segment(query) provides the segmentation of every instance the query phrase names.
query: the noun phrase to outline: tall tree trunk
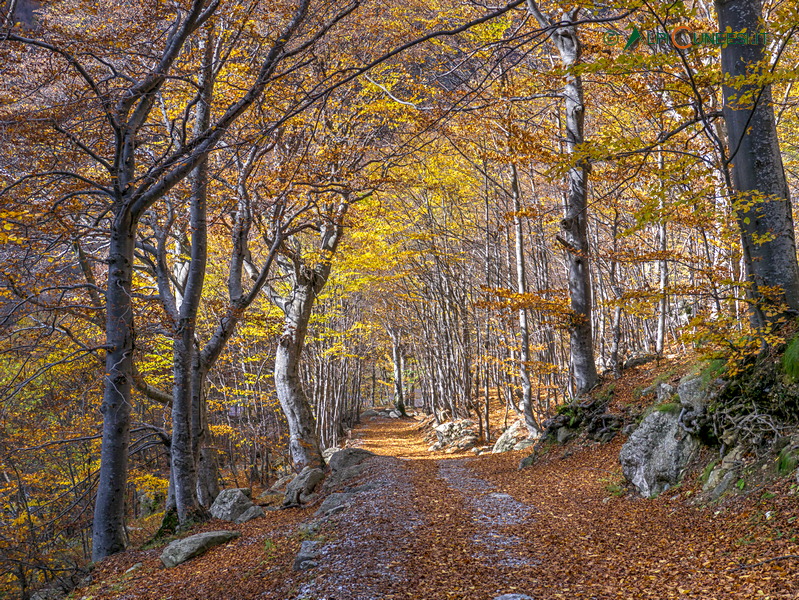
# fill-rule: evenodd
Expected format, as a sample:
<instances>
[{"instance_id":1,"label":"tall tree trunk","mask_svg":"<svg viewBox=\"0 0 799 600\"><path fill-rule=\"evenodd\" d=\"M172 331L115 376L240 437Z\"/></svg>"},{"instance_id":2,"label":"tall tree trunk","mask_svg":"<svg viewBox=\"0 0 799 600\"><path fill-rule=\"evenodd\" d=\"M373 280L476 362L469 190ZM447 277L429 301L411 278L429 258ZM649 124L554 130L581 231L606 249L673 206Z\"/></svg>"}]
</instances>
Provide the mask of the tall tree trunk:
<instances>
[{"instance_id":1,"label":"tall tree trunk","mask_svg":"<svg viewBox=\"0 0 799 600\"><path fill-rule=\"evenodd\" d=\"M392 342L392 356L394 383L394 404L397 411L405 417L406 414L403 379L403 352L401 334L399 330L389 327L388 332Z\"/></svg>"},{"instance_id":2,"label":"tall tree trunk","mask_svg":"<svg viewBox=\"0 0 799 600\"><path fill-rule=\"evenodd\" d=\"M315 296L313 270L305 269L304 277L294 283L292 294L292 300L287 309L283 332L277 346L274 370L274 377L277 394L289 428L289 449L296 470L300 470L306 466L323 468L324 464L314 416L301 382L299 371L300 359Z\"/></svg>"},{"instance_id":3,"label":"tall tree trunk","mask_svg":"<svg viewBox=\"0 0 799 600\"><path fill-rule=\"evenodd\" d=\"M799 266L797 262L791 203L778 141L770 86L757 86L758 68L765 58L766 46L764 41L758 44L727 44L721 47L721 65L725 78L723 115L727 127L729 146L729 159L732 163L732 181L737 197L733 203L742 236L743 254L754 301L752 319L756 326L763 327L799 310ZM760 0L716 0L720 31L745 32L750 35L762 30L762 6ZM737 79L737 86L729 84Z\"/></svg>"},{"instance_id":4,"label":"tall tree trunk","mask_svg":"<svg viewBox=\"0 0 799 600\"><path fill-rule=\"evenodd\" d=\"M577 159L567 174L568 187L565 198L564 217L561 222L563 238L558 238L566 251L569 270L568 279L572 313L570 327L571 366L574 379L574 394L578 396L584 394L595 386L598 380L594 357L591 315L592 307L589 266L589 247L587 235L587 188L590 165L586 159ZM528 0L528 9L543 27L552 29L551 40L559 52L562 65L567 74L564 89L566 120L566 145L568 153L572 156L578 152L584 140L584 104L582 79L571 71L580 61L581 47L574 22L580 8L576 8L563 15L556 26L542 14L534 0Z\"/></svg>"},{"instance_id":5,"label":"tall tree trunk","mask_svg":"<svg viewBox=\"0 0 799 600\"><path fill-rule=\"evenodd\" d=\"M125 549L127 542L125 526L125 506L131 409L130 396L132 383L134 335L133 326L132 280L136 225L129 211L123 206L115 215L111 233L108 262L108 280L106 294L106 340L107 347L104 392L101 410L103 417L103 438L97 496L94 510L92 559L98 560Z\"/></svg>"},{"instance_id":6,"label":"tall tree trunk","mask_svg":"<svg viewBox=\"0 0 799 600\"><path fill-rule=\"evenodd\" d=\"M532 398L532 388L529 375L528 364L530 359L529 340L529 332L526 308L520 308L518 312L520 336L520 378L522 390L522 400L521 405L526 425L530 437L539 437L541 432L533 411ZM517 284L517 290L520 295L526 294L526 271L521 213L521 194L516 164L511 164L512 181L511 181L513 201L515 238L515 249Z\"/></svg>"},{"instance_id":7,"label":"tall tree trunk","mask_svg":"<svg viewBox=\"0 0 799 600\"><path fill-rule=\"evenodd\" d=\"M314 416L303 387L299 372L300 361L312 309L317 297L327 282L331 267L331 261L343 233L343 221L349 205L346 194L339 204L323 222L320 233L319 252L325 258L312 267L305 264L298 242L293 249L283 247L288 258L281 257L285 269L292 277L292 289L289 298L281 298L270 288L270 297L285 313L284 329L277 346L274 370L274 377L277 395L289 427L289 447L294 468L298 471L307 466L324 468L324 464Z\"/></svg>"},{"instance_id":8,"label":"tall tree trunk","mask_svg":"<svg viewBox=\"0 0 799 600\"><path fill-rule=\"evenodd\" d=\"M665 213L665 189L662 189L659 204L658 237L658 249L661 255L658 261L659 271L659 296L657 329L655 347L655 353L659 356L663 355L666 335L668 300L667 291L669 275L666 254L668 245ZM658 164L660 177L663 177L664 162L661 150L658 155Z\"/></svg>"}]
</instances>

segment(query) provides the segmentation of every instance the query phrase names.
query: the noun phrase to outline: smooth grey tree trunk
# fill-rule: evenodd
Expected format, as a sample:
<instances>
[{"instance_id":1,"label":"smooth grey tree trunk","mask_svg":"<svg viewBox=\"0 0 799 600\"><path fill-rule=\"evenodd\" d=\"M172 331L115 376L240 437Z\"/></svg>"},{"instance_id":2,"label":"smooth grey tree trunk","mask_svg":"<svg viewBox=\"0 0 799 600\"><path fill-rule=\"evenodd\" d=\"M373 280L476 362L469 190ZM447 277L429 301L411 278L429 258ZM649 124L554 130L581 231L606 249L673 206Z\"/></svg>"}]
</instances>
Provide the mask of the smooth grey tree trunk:
<instances>
[{"instance_id":1,"label":"smooth grey tree trunk","mask_svg":"<svg viewBox=\"0 0 799 600\"><path fill-rule=\"evenodd\" d=\"M182 18L175 20L159 58L152 69L128 87L113 106L104 98L97 99L106 110L114 141L113 156L106 161L111 177L112 222L110 231L106 301L106 372L101 410L104 416L98 492L94 510L92 559L96 561L125 548L127 541L125 529L125 498L130 437L131 391L134 376L133 353L134 346L132 276L137 227L142 215L192 172L216 146L230 126L260 97L280 62L286 57L285 46L298 30L308 14L310 0L301 0L287 25L265 53L254 82L241 96L229 104L213 126L205 129L191 150L175 159L174 153L147 171L138 173L136 159L138 135L147 122L157 97L188 40L216 11L218 4L194 0L184 9ZM17 42L28 43L26 38L7 36Z\"/></svg>"},{"instance_id":2,"label":"smooth grey tree trunk","mask_svg":"<svg viewBox=\"0 0 799 600\"><path fill-rule=\"evenodd\" d=\"M568 282L571 304L570 335L571 367L574 380L574 395L579 396L591 390L598 382L593 347L592 318L592 298L589 267L589 247L587 233L587 190L590 165L586 159L580 159L568 170L564 210L561 226L563 237L557 238L566 250L568 267ZM580 9L574 9L562 16L558 24L553 24L539 9L534 0L528 0L528 9L542 27L551 29L550 39L559 52L562 65L567 74L563 92L566 117L566 149L571 156L579 151L584 139L584 113L585 109L581 76L570 72L580 61L581 47L574 22Z\"/></svg>"},{"instance_id":3,"label":"smooth grey tree trunk","mask_svg":"<svg viewBox=\"0 0 799 600\"><path fill-rule=\"evenodd\" d=\"M125 549L127 542L125 523L125 504L130 436L131 392L133 368L133 308L131 295L136 226L131 214L123 208L115 215L110 239L108 277L106 296L106 333L107 345L104 392L101 410L103 417L103 438L97 496L95 504L92 538L92 559L97 560Z\"/></svg>"},{"instance_id":4,"label":"smooth grey tree trunk","mask_svg":"<svg viewBox=\"0 0 799 600\"><path fill-rule=\"evenodd\" d=\"M766 54L765 44L728 44L721 47L721 66L725 77L723 114L727 129L733 186L737 196L733 203L742 237L742 249L753 301L752 320L756 326L763 327L799 310L799 267L797 263L791 201L780 152L770 86L761 87L752 82ZM763 30L761 0L716 0L720 31L747 32L751 34ZM742 84L730 85L731 78L744 78Z\"/></svg>"},{"instance_id":5,"label":"smooth grey tree trunk","mask_svg":"<svg viewBox=\"0 0 799 600\"><path fill-rule=\"evenodd\" d=\"M522 390L522 397L521 406L526 426L530 437L539 437L541 432L539 424L533 412L532 397L532 389L528 366L530 358L528 321L526 308L520 308L518 313L520 336L520 368L519 372ZM511 164L511 185L513 200L515 240L515 252L517 283L517 290L520 295L526 294L526 268L524 252L524 244L521 214L521 192L516 164Z\"/></svg>"},{"instance_id":6,"label":"smooth grey tree trunk","mask_svg":"<svg viewBox=\"0 0 799 600\"><path fill-rule=\"evenodd\" d=\"M291 302L287 304L283 333L277 346L274 370L274 377L277 394L289 428L289 448L295 469L300 470L306 466L324 468L320 443L316 430L315 419L299 375L300 359L316 293L315 271L306 268L294 283Z\"/></svg>"},{"instance_id":7,"label":"smooth grey tree trunk","mask_svg":"<svg viewBox=\"0 0 799 600\"><path fill-rule=\"evenodd\" d=\"M401 336L401 332L388 326L387 330L392 342L392 356L394 383L394 403L395 407L402 415L406 415L404 392L403 373L403 352Z\"/></svg>"},{"instance_id":8,"label":"smooth grey tree trunk","mask_svg":"<svg viewBox=\"0 0 799 600\"><path fill-rule=\"evenodd\" d=\"M283 332L277 345L274 369L274 377L277 395L289 427L289 447L294 468L298 471L307 466L324 468L320 442L312 409L302 385L299 369L304 342L314 303L327 282L331 267L331 260L343 233L343 220L348 208L346 195L323 223L320 229L319 253L327 258L310 267L304 262L298 240L294 248L284 247L285 257L281 257L285 270L290 276L292 287L289 297L283 298L270 289L270 298L285 314Z\"/></svg>"},{"instance_id":9,"label":"smooth grey tree trunk","mask_svg":"<svg viewBox=\"0 0 799 600\"><path fill-rule=\"evenodd\" d=\"M668 296L667 291L669 278L668 263L666 259L666 254L668 245L667 232L667 228L665 216L665 190L661 190L664 195L660 198L659 205L660 213L658 223L658 250L662 255L658 261L659 273L659 293L657 331L655 345L655 353L659 356L663 355L664 349L667 325ZM662 151L658 155L659 170L662 172L664 167L664 161Z\"/></svg>"}]
</instances>

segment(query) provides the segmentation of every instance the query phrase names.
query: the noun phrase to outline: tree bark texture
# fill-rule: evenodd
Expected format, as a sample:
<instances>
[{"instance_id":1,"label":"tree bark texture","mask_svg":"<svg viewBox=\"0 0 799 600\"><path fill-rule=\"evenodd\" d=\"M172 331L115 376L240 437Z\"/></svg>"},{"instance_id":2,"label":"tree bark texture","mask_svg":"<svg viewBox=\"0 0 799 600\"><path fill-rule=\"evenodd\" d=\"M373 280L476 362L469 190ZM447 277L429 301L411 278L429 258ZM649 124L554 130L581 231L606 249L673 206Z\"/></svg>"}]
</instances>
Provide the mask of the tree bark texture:
<instances>
[{"instance_id":1,"label":"tree bark texture","mask_svg":"<svg viewBox=\"0 0 799 600\"><path fill-rule=\"evenodd\" d=\"M797 263L791 201L780 152L770 86L762 87L753 82L766 55L765 43L753 44L727 44L721 48L721 65L725 77L723 114L727 129L733 186L737 196L733 203L742 237L743 254L754 302L752 315L754 324L761 327L799 309L799 267ZM761 0L718 0L716 4L720 31L745 32L751 35L763 30ZM733 78L740 78L734 85Z\"/></svg>"},{"instance_id":2,"label":"tree bark texture","mask_svg":"<svg viewBox=\"0 0 799 600\"><path fill-rule=\"evenodd\" d=\"M587 234L587 190L590 165L586 159L575 157L584 141L584 97L581 77L570 72L580 61L581 47L574 22L579 8L563 14L558 24L553 24L541 13L534 0L528 0L528 8L541 26L552 30L550 39L559 52L561 63L567 73L563 94L565 102L566 128L566 148L574 163L567 172L567 188L564 205L564 217L561 222L562 236L561 242L566 251L568 267L568 283L571 305L570 342L571 364L574 381L574 395L579 396L593 388L598 381L593 348L592 313L592 298L589 267L589 248Z\"/></svg>"}]
</instances>

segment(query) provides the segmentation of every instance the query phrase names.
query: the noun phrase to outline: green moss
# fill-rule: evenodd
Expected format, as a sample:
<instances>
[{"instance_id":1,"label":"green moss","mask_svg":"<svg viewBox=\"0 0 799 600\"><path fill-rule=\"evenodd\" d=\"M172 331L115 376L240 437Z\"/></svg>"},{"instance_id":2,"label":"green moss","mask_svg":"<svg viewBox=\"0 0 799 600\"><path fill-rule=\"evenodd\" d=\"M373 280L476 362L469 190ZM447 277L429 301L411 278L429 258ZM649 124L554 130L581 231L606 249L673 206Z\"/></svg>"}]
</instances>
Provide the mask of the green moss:
<instances>
[{"instance_id":1,"label":"green moss","mask_svg":"<svg viewBox=\"0 0 799 600\"><path fill-rule=\"evenodd\" d=\"M799 336L795 336L788 344L782 357L782 367L789 380L793 382L799 381Z\"/></svg>"},{"instance_id":2,"label":"green moss","mask_svg":"<svg viewBox=\"0 0 799 600\"><path fill-rule=\"evenodd\" d=\"M714 380L721 376L726 367L727 361L722 358L715 358L717 359L712 359L704 363L700 371L702 389L705 388Z\"/></svg>"},{"instance_id":3,"label":"green moss","mask_svg":"<svg viewBox=\"0 0 799 600\"><path fill-rule=\"evenodd\" d=\"M666 413L671 414L679 414L681 410L681 404L678 402L668 402L655 406L655 410Z\"/></svg>"},{"instance_id":4,"label":"green moss","mask_svg":"<svg viewBox=\"0 0 799 600\"><path fill-rule=\"evenodd\" d=\"M703 486L708 481L711 474L714 469L720 460L715 459L709 463L708 463L700 476L700 482Z\"/></svg>"},{"instance_id":5,"label":"green moss","mask_svg":"<svg viewBox=\"0 0 799 600\"><path fill-rule=\"evenodd\" d=\"M795 470L799 461L796 450L789 446L787 446L781 450L777 458L776 467L779 474L783 476L787 475Z\"/></svg>"}]
</instances>

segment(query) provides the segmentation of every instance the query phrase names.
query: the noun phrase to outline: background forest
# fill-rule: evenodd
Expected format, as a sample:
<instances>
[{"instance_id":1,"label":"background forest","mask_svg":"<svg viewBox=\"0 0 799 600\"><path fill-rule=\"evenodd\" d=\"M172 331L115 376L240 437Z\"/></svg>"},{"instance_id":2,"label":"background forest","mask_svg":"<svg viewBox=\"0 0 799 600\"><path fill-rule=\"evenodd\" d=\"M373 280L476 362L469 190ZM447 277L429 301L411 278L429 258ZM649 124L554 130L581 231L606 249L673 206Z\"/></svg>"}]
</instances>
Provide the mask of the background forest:
<instances>
[{"instance_id":1,"label":"background forest","mask_svg":"<svg viewBox=\"0 0 799 600\"><path fill-rule=\"evenodd\" d=\"M732 169L743 164L747 131L766 122L755 109L734 138L722 107L764 106L772 111L789 195L799 197L798 5L795 0L735 1L762 13L763 38L756 44L710 42L678 48L669 33L684 23L695 33L742 30L719 25L716 7L705 0L621 2L516 1L499 7L461 0L326 0L113 2L10 0L0 10L0 526L0 593L28 596L34 588L126 547L131 521L151 534L172 513L172 528L200 519L219 487L265 483L320 460L319 450L340 444L364 407L389 404L435 415L436 422L467 415L477 419L485 443L497 438L487 415L498 410L522 414L533 437L560 406L646 356L694 352L738 362L782 341L795 305L752 277L746 259L783 239L760 211L774 191L741 187ZM722 59L727 48L751 52L747 73ZM769 173L770 161L762 147L752 172ZM642 39L625 48L634 26Z\"/></svg>"}]
</instances>

